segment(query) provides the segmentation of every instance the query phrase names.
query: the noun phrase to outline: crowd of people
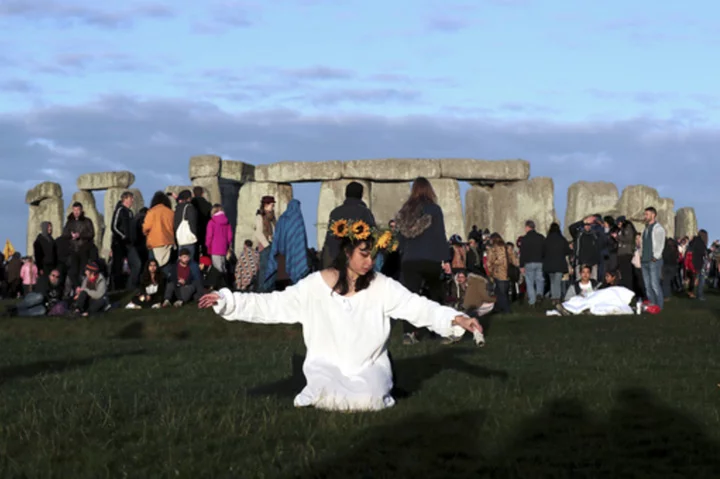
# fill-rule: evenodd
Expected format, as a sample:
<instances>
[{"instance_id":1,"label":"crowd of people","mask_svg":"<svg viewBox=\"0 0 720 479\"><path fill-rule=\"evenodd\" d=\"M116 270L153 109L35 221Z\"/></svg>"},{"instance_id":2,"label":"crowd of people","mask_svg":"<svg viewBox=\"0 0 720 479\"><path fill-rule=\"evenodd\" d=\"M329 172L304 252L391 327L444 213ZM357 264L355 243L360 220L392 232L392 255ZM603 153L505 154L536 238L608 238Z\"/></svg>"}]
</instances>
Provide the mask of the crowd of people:
<instances>
[{"instance_id":1,"label":"crowd of people","mask_svg":"<svg viewBox=\"0 0 720 479\"><path fill-rule=\"evenodd\" d=\"M275 197L260 197L253 237L244 239L241 251L233 251L234 230L221 205L209 203L200 187L174 195L156 191L149 208L133 209L135 198L131 192L123 192L110 221L112 239L108 263L103 260L94 242L96 225L84 214L83 205L75 202L64 226L43 222L31 255L23 257L18 253L0 262L0 294L7 298L23 298L9 312L21 316L95 315L116 307L131 309L182 307L213 291L229 288L236 291L267 293L286 289L314 272L330 268L341 253L341 240L329 227L339 220L360 221L374 229L378 225L371 211L362 200L364 186L354 181L347 185L345 202L331 212L323 249L319 252L309 248L299 201L293 199L279 219L275 213ZM707 232L701 229L694 238L670 238L657 219L657 213L651 205L645 212L645 228L641 234L628 219L592 215L570 226L568 238L554 222L545 236L530 219L525 224L525 235L511 242L495 232L473 226L465 242L458 234L446 237L443 213L429 180L417 178L409 198L387 225L400 241L396 251L384 251L373 260L373 270L400 282L404 287L435 302L461 309L465 306L502 313L511 313L512 304L522 300L535 308L562 308L562 302L608 287L624 286L657 312L676 294L686 290L689 297L703 300L706 286L718 288L719 242L709 244ZM404 342L412 345L421 340L422 332L405 321ZM109 300L112 291L134 291L128 303L117 305ZM53 227L63 227L62 234L54 239ZM173 209L170 195L177 201Z\"/></svg>"}]
</instances>

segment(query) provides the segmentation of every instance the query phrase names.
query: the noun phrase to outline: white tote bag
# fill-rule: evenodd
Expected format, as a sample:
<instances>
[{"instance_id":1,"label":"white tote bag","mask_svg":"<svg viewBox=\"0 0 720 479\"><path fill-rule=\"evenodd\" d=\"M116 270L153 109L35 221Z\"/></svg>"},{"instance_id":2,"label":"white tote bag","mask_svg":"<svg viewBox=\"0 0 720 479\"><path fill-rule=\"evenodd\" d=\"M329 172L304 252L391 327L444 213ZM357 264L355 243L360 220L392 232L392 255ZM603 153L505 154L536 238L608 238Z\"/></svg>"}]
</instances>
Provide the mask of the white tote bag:
<instances>
[{"instance_id":1,"label":"white tote bag","mask_svg":"<svg viewBox=\"0 0 720 479\"><path fill-rule=\"evenodd\" d=\"M193 234L191 229L189 223L185 217L188 204L186 204L183 210L183 215L182 220L178 228L176 233L177 241L179 246L190 245L197 243L197 237Z\"/></svg>"}]
</instances>

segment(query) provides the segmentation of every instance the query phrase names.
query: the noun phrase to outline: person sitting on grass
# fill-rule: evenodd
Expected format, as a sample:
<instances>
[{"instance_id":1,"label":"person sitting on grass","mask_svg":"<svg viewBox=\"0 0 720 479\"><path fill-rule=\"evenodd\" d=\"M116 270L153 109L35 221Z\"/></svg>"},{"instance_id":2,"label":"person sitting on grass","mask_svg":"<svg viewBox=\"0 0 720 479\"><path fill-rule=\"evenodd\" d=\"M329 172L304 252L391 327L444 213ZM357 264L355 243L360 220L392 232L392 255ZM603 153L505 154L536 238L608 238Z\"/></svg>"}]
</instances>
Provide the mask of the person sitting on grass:
<instances>
[{"instance_id":1,"label":"person sitting on grass","mask_svg":"<svg viewBox=\"0 0 720 479\"><path fill-rule=\"evenodd\" d=\"M226 289L203 296L199 303L200 308L210 308L227 321L243 321L266 324L302 324L307 353L303 369L308 385L294 398L295 407L313 406L320 409L349 411L378 410L394 406L395 400L392 395L393 373L387 350L391 329L390 318L404 318L417 327L430 329L444 337L461 335L466 330L475 332L477 342L484 342L481 327L476 319L412 293L396 281L374 271L374 258L380 250L396 251L397 243L391 231L373 231L366 222L339 219L330 225L330 230L340 243L339 251L330 268L311 274L285 290L266 294L234 293Z\"/></svg>"},{"instance_id":2,"label":"person sitting on grass","mask_svg":"<svg viewBox=\"0 0 720 479\"><path fill-rule=\"evenodd\" d=\"M202 276L196 264L191 263L191 254L188 249L182 248L179 253L176 265L172 268L170 276L167 283L164 300L162 307L166 308L172 306L178 308L191 301L200 297L203 288L202 283Z\"/></svg>"},{"instance_id":3,"label":"person sitting on grass","mask_svg":"<svg viewBox=\"0 0 720 479\"><path fill-rule=\"evenodd\" d=\"M126 307L128 309L147 309L149 308L156 309L160 308L165 297L166 283L166 277L159 269L159 265L156 259L149 259L141 277L139 290Z\"/></svg>"},{"instance_id":4,"label":"person sitting on grass","mask_svg":"<svg viewBox=\"0 0 720 479\"><path fill-rule=\"evenodd\" d=\"M606 289L610 287L617 286L619 281L618 274L616 271L606 271L604 281L597 289Z\"/></svg>"},{"instance_id":5,"label":"person sitting on grass","mask_svg":"<svg viewBox=\"0 0 720 479\"><path fill-rule=\"evenodd\" d=\"M67 313L67 303L64 299L66 295L65 294L64 282L58 269L53 269L45 275L40 277L37 283L35 291L29 293L16 305L7 308L7 315L12 316L28 317L49 316L61 316Z\"/></svg>"},{"instance_id":6,"label":"person sitting on grass","mask_svg":"<svg viewBox=\"0 0 720 479\"><path fill-rule=\"evenodd\" d=\"M591 278L592 274L592 266L585 265L580 268L580 280L576 282L569 287L565 297L566 301L576 296L587 296L598 289L598 283Z\"/></svg>"},{"instance_id":7,"label":"person sitting on grass","mask_svg":"<svg viewBox=\"0 0 720 479\"><path fill-rule=\"evenodd\" d=\"M227 287L227 283L225 279L225 274L217 269L211 258L208 256L201 256L199 266L202 276L203 290L204 294L213 291L218 291L223 288Z\"/></svg>"},{"instance_id":8,"label":"person sitting on grass","mask_svg":"<svg viewBox=\"0 0 720 479\"><path fill-rule=\"evenodd\" d=\"M76 293L74 299L74 312L85 317L104 311L109 310L110 304L107 295L107 282L104 276L100 272L100 268L96 262L92 261L86 265L85 276L80 287L76 288Z\"/></svg>"}]
</instances>

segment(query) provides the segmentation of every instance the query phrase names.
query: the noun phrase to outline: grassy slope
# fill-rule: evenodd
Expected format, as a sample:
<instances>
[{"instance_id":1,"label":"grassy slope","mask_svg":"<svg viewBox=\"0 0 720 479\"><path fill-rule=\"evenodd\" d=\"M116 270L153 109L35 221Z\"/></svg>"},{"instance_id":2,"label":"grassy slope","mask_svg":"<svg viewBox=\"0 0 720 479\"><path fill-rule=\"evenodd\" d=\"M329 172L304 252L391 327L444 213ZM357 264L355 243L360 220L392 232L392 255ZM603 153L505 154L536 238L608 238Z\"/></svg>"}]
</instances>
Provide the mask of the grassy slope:
<instances>
[{"instance_id":1,"label":"grassy slope","mask_svg":"<svg viewBox=\"0 0 720 479\"><path fill-rule=\"evenodd\" d=\"M676 299L662 316L634 318L550 318L526 312L493 321L487 348L477 349L469 342L448 347L430 341L411 348L401 346L397 327L391 345L401 399L395 408L379 413L345 414L293 409L292 398L302 384L290 380L292 355L304 352L300 328L226 323L205 310L121 311L96 319L3 319L0 325L0 477L409 477L646 477L671 477L675 471L685 477L720 477L720 355L718 351L720 298L712 297L706 304Z\"/></svg>"}]
</instances>

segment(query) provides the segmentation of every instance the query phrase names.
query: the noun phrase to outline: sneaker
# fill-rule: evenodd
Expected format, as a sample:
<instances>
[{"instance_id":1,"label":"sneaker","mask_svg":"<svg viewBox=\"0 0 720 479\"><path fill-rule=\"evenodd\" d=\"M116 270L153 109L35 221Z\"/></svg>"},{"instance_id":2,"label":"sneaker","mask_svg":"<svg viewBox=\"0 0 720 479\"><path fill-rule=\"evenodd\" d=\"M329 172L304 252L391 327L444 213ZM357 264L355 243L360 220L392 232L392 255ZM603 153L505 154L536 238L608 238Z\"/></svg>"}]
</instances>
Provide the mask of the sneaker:
<instances>
[{"instance_id":1,"label":"sneaker","mask_svg":"<svg viewBox=\"0 0 720 479\"><path fill-rule=\"evenodd\" d=\"M442 339L441 344L446 345L451 345L461 341L462 337L463 336L451 336Z\"/></svg>"},{"instance_id":2,"label":"sneaker","mask_svg":"<svg viewBox=\"0 0 720 479\"><path fill-rule=\"evenodd\" d=\"M131 302L129 303L128 303L125 309L140 309L140 306L137 305Z\"/></svg>"},{"instance_id":3,"label":"sneaker","mask_svg":"<svg viewBox=\"0 0 720 479\"><path fill-rule=\"evenodd\" d=\"M170 301L169 300L165 300L162 304L162 308L167 308L171 306L172 305Z\"/></svg>"},{"instance_id":4,"label":"sneaker","mask_svg":"<svg viewBox=\"0 0 720 479\"><path fill-rule=\"evenodd\" d=\"M108 303L103 309L103 312L107 312L111 310L112 308L112 304Z\"/></svg>"},{"instance_id":5,"label":"sneaker","mask_svg":"<svg viewBox=\"0 0 720 479\"><path fill-rule=\"evenodd\" d=\"M569 316L573 315L561 304L563 303L559 303L555 308L561 315L565 316Z\"/></svg>"},{"instance_id":6,"label":"sneaker","mask_svg":"<svg viewBox=\"0 0 720 479\"><path fill-rule=\"evenodd\" d=\"M156 303L151 306L151 309L159 309L161 308L161 304L160 303Z\"/></svg>"},{"instance_id":7,"label":"sneaker","mask_svg":"<svg viewBox=\"0 0 720 479\"><path fill-rule=\"evenodd\" d=\"M403 344L406 345L413 345L418 343L419 342L417 338L415 333L406 333L404 336L403 340Z\"/></svg>"},{"instance_id":8,"label":"sneaker","mask_svg":"<svg viewBox=\"0 0 720 479\"><path fill-rule=\"evenodd\" d=\"M174 301L173 305L175 308L179 308L183 306L184 302L179 300L175 302Z\"/></svg>"}]
</instances>

